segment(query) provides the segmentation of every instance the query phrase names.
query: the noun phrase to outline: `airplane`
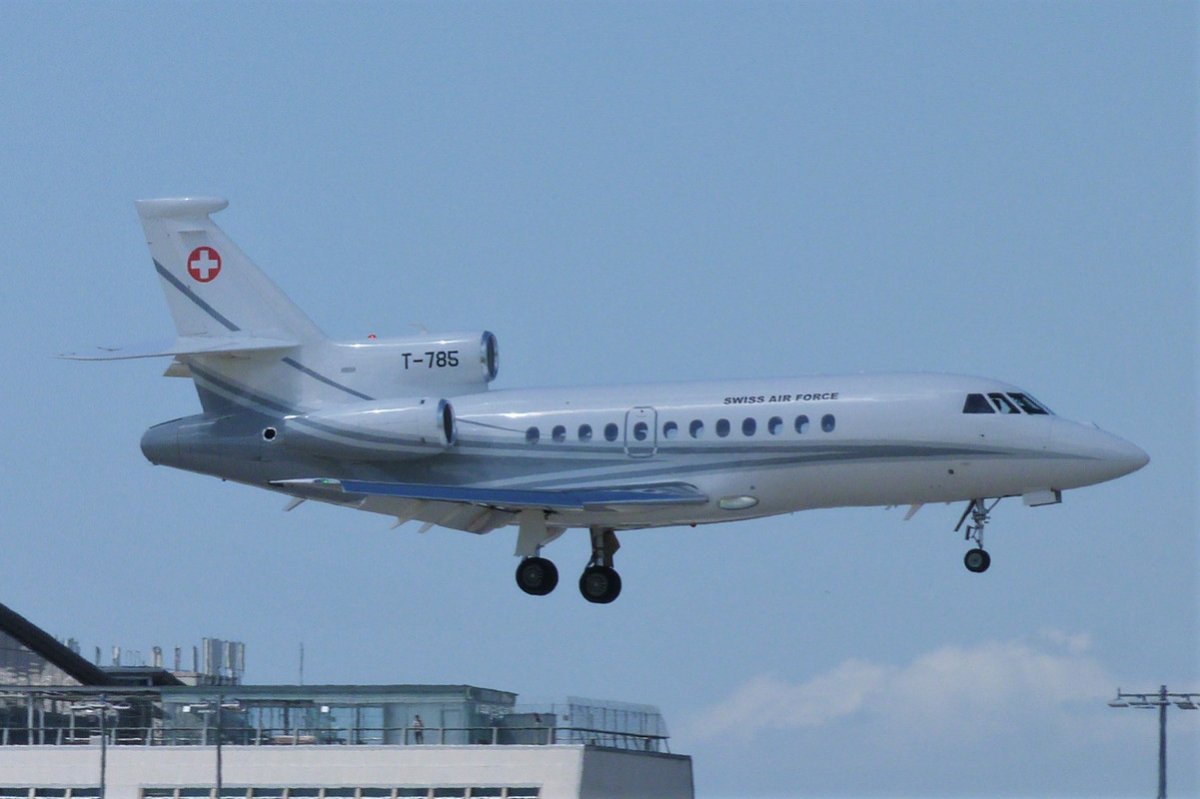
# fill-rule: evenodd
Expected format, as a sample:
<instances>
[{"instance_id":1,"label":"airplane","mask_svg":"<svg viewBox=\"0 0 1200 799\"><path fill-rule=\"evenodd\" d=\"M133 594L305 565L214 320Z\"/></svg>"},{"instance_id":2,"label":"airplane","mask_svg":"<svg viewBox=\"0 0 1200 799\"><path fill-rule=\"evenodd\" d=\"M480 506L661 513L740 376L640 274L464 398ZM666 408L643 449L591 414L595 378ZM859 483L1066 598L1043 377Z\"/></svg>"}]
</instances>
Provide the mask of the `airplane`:
<instances>
[{"instance_id":1,"label":"airplane","mask_svg":"<svg viewBox=\"0 0 1200 799\"><path fill-rule=\"evenodd\" d=\"M985 573L992 559L984 547L984 529L999 499L1019 496L1028 507L1059 503L1063 491L1115 479L1141 469L1150 459L1140 448L1099 428L1061 418L1019 387L988 378L935 374L832 375L598 387L488 390L498 371L498 341L491 332L477 331L346 342L331 341L216 225L210 216L229 204L222 198L187 197L136 201L135 205L178 336L161 344L64 356L81 360L171 357L166 375L193 379L203 412L152 426L140 441L148 461L290 495L287 511L310 499L411 521L481 534L516 525L517 585L529 595L547 595L558 583L558 569L541 551L571 527L589 530L592 553L578 584L589 603L610 603L621 593L621 579L613 564L620 530L746 520L816 508L908 505L907 521L926 503L967 503L956 529L970 545L963 562L970 572Z\"/></svg>"}]
</instances>

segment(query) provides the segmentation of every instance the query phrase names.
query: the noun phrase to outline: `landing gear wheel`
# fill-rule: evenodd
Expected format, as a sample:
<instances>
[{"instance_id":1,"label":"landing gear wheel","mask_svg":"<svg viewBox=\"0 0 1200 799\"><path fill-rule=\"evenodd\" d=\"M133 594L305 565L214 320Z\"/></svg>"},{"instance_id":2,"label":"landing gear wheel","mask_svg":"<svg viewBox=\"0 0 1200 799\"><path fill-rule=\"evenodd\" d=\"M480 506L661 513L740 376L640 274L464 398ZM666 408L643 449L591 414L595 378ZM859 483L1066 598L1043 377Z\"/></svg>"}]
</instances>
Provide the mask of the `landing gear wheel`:
<instances>
[{"instance_id":1,"label":"landing gear wheel","mask_svg":"<svg viewBox=\"0 0 1200 799\"><path fill-rule=\"evenodd\" d=\"M558 571L553 562L541 557L530 557L521 561L516 570L516 580L519 587L526 593L537 596L547 595L557 586L559 578Z\"/></svg>"},{"instance_id":2,"label":"landing gear wheel","mask_svg":"<svg viewBox=\"0 0 1200 799\"><path fill-rule=\"evenodd\" d=\"M619 596L622 586L620 576L613 568L605 566L589 566L584 572L579 581L579 589L584 598L590 602L601 604L611 603Z\"/></svg>"},{"instance_id":3,"label":"landing gear wheel","mask_svg":"<svg viewBox=\"0 0 1200 799\"><path fill-rule=\"evenodd\" d=\"M990 567L990 556L983 548L974 548L969 550L964 557L964 563L967 569L974 573L983 573Z\"/></svg>"}]
</instances>

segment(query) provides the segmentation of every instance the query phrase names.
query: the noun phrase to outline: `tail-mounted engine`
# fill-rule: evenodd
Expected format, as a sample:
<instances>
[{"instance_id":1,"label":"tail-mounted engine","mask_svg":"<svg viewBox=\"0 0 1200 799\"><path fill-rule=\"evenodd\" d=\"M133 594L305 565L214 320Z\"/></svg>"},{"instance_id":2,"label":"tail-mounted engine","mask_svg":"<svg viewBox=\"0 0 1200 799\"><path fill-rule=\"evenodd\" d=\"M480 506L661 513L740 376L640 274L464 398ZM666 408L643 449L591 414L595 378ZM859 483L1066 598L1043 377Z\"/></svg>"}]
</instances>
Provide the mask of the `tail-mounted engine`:
<instances>
[{"instance_id":1,"label":"tail-mounted engine","mask_svg":"<svg viewBox=\"0 0 1200 799\"><path fill-rule=\"evenodd\" d=\"M454 395L484 391L497 374L499 354L496 337L490 331L466 333L432 334L410 338L381 340L337 345L335 360L339 359L354 368L354 377L339 378L372 396L401 396L432 391L442 395Z\"/></svg>"},{"instance_id":2,"label":"tail-mounted engine","mask_svg":"<svg viewBox=\"0 0 1200 799\"><path fill-rule=\"evenodd\" d=\"M278 426L264 428L262 436L267 444L293 448L313 455L363 461L398 460L432 456L442 452L454 445L457 435L454 412L449 400L433 398L419 398L355 403L287 418Z\"/></svg>"}]
</instances>

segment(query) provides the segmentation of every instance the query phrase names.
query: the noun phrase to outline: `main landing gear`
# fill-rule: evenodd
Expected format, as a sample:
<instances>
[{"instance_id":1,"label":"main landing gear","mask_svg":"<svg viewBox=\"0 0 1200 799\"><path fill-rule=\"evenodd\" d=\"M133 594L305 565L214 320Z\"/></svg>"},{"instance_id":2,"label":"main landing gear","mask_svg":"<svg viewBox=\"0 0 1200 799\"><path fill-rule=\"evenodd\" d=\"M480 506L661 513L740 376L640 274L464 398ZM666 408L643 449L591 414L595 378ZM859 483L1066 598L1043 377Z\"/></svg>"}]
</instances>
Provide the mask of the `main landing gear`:
<instances>
[{"instance_id":1,"label":"main landing gear","mask_svg":"<svg viewBox=\"0 0 1200 799\"><path fill-rule=\"evenodd\" d=\"M974 573L983 573L989 568L991 561L990 556L983 547L984 528L989 519L990 513L1001 499L996 499L990 506L986 504L984 499L974 499L969 504L955 528L956 532L961 529L970 516L970 524L966 524L965 539L973 542L977 545L964 555L964 563L967 569Z\"/></svg>"},{"instance_id":2,"label":"main landing gear","mask_svg":"<svg viewBox=\"0 0 1200 799\"><path fill-rule=\"evenodd\" d=\"M619 596L622 586L620 576L613 567L613 556L620 546L614 531L610 528L591 527L590 531L592 547L592 556L579 581L579 589L584 598L591 602L601 604L611 603Z\"/></svg>"},{"instance_id":3,"label":"main landing gear","mask_svg":"<svg viewBox=\"0 0 1200 799\"><path fill-rule=\"evenodd\" d=\"M610 603L618 597L622 587L621 578L613 566L613 556L620 546L613 528L593 527L590 531L592 547L592 555L579 581L579 589L584 598L590 602L600 604ZM551 561L538 555L542 545L562 533L554 528L547 532L543 520L539 527L538 519L530 517L528 531L524 527L519 538L517 554L524 556L517 568L515 576L518 586L526 593L537 596L547 595L557 586L559 578L557 569Z\"/></svg>"},{"instance_id":4,"label":"main landing gear","mask_svg":"<svg viewBox=\"0 0 1200 799\"><path fill-rule=\"evenodd\" d=\"M558 571L553 562L547 559L535 556L523 559L518 566L515 575L518 586L526 593L537 596L547 595L557 586L559 578Z\"/></svg>"}]
</instances>

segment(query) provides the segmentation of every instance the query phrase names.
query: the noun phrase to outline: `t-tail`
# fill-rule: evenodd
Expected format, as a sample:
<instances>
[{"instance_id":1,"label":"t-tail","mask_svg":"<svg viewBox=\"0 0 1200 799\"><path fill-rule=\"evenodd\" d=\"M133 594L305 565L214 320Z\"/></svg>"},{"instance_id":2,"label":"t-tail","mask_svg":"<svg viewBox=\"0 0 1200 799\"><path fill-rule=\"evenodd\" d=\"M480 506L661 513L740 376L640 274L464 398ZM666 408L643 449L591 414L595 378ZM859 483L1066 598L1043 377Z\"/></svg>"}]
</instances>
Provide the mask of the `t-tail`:
<instances>
[{"instance_id":1,"label":"t-tail","mask_svg":"<svg viewBox=\"0 0 1200 799\"><path fill-rule=\"evenodd\" d=\"M179 337L173 352L177 359L167 373L193 377L205 411L217 411L239 405L274 414L290 412L303 403L304 387L289 374L288 364L298 364L302 349L321 349L327 340L320 330L241 250L209 217L229 205L225 199L211 198L147 199L135 202L153 262Z\"/></svg>"},{"instance_id":2,"label":"t-tail","mask_svg":"<svg viewBox=\"0 0 1200 799\"><path fill-rule=\"evenodd\" d=\"M348 403L370 402L378 398L447 396L484 391L496 373L497 351L495 337L486 332L428 335L405 339L340 343L331 341L241 250L209 217L229 205L225 199L189 197L136 201L136 207L145 232L152 260L178 335L175 341L66 356L83 360L109 360L163 356L175 357L166 374L193 378L205 412L224 412L240 408L280 417Z\"/></svg>"},{"instance_id":3,"label":"t-tail","mask_svg":"<svg viewBox=\"0 0 1200 799\"><path fill-rule=\"evenodd\" d=\"M147 240L148 246L179 336L184 339L199 338L241 340L252 346L257 340L292 346L322 342L326 338L313 322L240 250L210 218L210 214L226 208L228 201L214 198L146 199L135 203Z\"/></svg>"}]
</instances>

